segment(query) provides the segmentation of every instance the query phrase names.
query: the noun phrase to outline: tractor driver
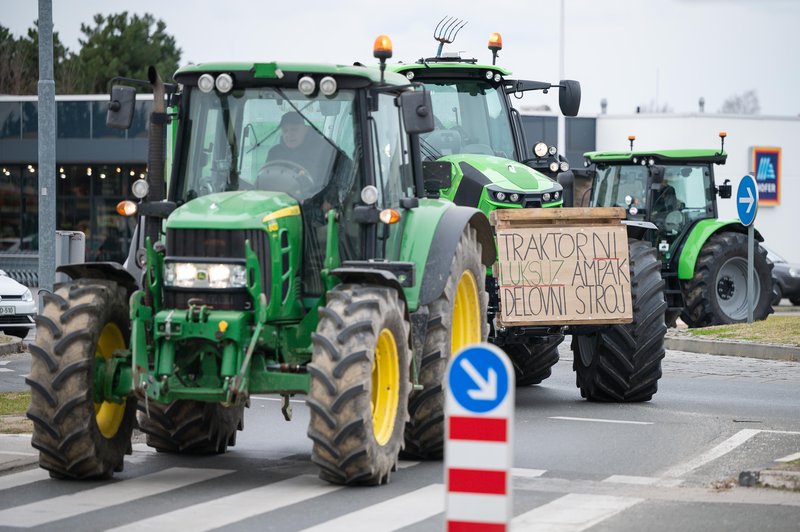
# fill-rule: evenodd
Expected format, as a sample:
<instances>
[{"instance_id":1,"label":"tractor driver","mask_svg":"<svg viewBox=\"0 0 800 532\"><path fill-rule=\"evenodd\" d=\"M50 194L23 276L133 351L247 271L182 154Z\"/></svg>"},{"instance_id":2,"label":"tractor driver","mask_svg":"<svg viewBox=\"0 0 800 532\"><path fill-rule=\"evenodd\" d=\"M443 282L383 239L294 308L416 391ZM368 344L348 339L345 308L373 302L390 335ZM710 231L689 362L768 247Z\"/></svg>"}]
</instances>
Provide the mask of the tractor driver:
<instances>
[{"instance_id":1,"label":"tractor driver","mask_svg":"<svg viewBox=\"0 0 800 532\"><path fill-rule=\"evenodd\" d=\"M306 172L311 181L318 186L317 191L323 186L329 175L329 171L333 161L334 150L331 145L312 128L306 124L304 118L298 112L290 111L283 115L280 122L281 134L281 141L269 150L267 164L279 161L286 161L299 167Z\"/></svg>"}]
</instances>

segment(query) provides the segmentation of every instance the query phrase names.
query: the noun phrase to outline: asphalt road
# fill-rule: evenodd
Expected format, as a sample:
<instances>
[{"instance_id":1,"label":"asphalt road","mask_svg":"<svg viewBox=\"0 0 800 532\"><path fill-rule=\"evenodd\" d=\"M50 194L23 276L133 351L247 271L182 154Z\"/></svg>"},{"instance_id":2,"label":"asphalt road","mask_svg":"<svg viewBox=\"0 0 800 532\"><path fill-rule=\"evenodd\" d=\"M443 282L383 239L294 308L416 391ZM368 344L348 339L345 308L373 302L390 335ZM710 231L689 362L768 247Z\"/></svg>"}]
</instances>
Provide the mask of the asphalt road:
<instances>
[{"instance_id":1,"label":"asphalt road","mask_svg":"<svg viewBox=\"0 0 800 532\"><path fill-rule=\"evenodd\" d=\"M800 452L800 363L668 352L658 392L651 402L636 405L596 404L581 401L571 369L571 353L565 348L552 376L541 385L517 390L514 463L514 530L603 531L701 531L800 530L800 493L737 487L734 481L740 471L769 466L778 459ZM138 443L124 470L113 481L76 483L46 479L46 473L36 469L0 476L0 525L48 529L204 530L221 527L239 530L299 530L316 527L322 530L442 530L444 505L442 463L402 462L389 485L376 488L337 488L318 480L309 456L311 445L305 434L309 413L302 399L294 402L294 421L283 421L278 400L271 397L254 397L236 447L226 455L213 457L182 457L155 453ZM29 366L26 357L17 357L0 366L13 371L0 373L0 386L16 385Z\"/></svg>"}]
</instances>

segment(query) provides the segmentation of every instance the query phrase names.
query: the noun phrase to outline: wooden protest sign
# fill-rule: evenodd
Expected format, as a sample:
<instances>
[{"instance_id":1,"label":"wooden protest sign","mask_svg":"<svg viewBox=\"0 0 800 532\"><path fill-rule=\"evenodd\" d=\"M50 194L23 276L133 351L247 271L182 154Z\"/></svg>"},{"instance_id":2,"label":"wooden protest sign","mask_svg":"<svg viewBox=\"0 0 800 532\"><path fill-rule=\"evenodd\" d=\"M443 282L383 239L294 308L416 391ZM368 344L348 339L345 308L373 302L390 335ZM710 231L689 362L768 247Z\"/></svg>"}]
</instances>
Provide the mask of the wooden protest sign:
<instances>
[{"instance_id":1,"label":"wooden protest sign","mask_svg":"<svg viewBox=\"0 0 800 532\"><path fill-rule=\"evenodd\" d=\"M499 286L500 308L497 320L499 326L629 323L632 317L627 231L620 221L625 218L625 210L618 208L582 208L540 209L502 209L491 212L491 220L496 229L498 260L494 267L494 274Z\"/></svg>"}]
</instances>

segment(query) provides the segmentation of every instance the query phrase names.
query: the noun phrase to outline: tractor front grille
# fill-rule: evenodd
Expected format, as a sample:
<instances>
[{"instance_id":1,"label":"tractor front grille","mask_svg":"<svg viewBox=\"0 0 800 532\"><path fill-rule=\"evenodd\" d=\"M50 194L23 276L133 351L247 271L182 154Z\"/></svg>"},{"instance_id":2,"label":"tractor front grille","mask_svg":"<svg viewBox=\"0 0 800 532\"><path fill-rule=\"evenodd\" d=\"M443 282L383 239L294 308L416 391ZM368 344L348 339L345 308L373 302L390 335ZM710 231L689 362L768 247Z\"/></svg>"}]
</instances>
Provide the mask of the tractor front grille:
<instances>
[{"instance_id":1,"label":"tractor front grille","mask_svg":"<svg viewBox=\"0 0 800 532\"><path fill-rule=\"evenodd\" d=\"M210 262L214 259L245 259L245 241L249 240L252 248L258 258L261 270L262 291L269 297L269 288L271 280L271 269L269 239L265 231L255 229L245 230L197 229L167 229L166 255L171 259L177 259L189 262ZM171 289L165 287L165 308L188 308L190 300L196 300L220 310L253 310L253 300L244 289L235 291L206 289L202 290Z\"/></svg>"}]
</instances>

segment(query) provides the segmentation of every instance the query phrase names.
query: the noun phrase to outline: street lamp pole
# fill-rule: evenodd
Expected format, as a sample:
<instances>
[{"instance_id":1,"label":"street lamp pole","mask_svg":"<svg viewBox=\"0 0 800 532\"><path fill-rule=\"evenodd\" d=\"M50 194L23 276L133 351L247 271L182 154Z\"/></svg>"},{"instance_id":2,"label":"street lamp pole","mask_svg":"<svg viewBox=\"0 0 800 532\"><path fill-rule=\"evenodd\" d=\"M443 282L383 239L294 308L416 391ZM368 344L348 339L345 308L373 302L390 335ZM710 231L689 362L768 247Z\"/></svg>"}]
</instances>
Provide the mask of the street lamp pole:
<instances>
[{"instance_id":1,"label":"street lamp pole","mask_svg":"<svg viewBox=\"0 0 800 532\"><path fill-rule=\"evenodd\" d=\"M39 60L38 105L38 249L39 256L38 287L52 292L55 274L55 162L56 157L55 90L53 58L53 23L52 0L38 0Z\"/></svg>"},{"instance_id":2,"label":"street lamp pole","mask_svg":"<svg viewBox=\"0 0 800 532\"><path fill-rule=\"evenodd\" d=\"M560 31L559 36L560 40L559 47L559 81L565 78L564 68L565 60L565 0L560 0ZM558 151L566 157L566 142L565 117L561 112L557 112L557 133L558 137L557 142Z\"/></svg>"}]
</instances>

